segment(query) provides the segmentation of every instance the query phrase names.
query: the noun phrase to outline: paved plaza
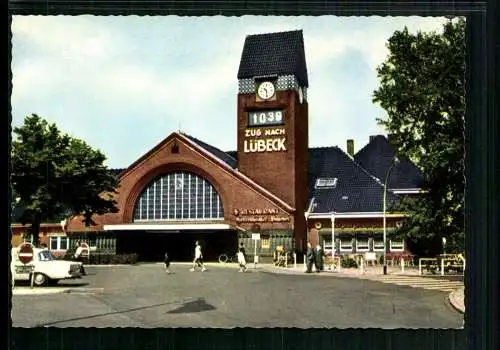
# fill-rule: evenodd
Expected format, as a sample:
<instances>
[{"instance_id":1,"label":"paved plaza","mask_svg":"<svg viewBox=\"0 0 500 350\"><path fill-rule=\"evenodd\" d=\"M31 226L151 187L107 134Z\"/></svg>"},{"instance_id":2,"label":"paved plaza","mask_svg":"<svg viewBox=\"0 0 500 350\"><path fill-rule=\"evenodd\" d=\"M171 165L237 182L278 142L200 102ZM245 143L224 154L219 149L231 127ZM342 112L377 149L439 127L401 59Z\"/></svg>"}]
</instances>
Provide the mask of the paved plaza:
<instances>
[{"instance_id":1,"label":"paved plaza","mask_svg":"<svg viewBox=\"0 0 500 350\"><path fill-rule=\"evenodd\" d=\"M207 272L190 272L188 264L172 264L172 274L165 274L161 264L140 264L133 266L87 266L88 275L80 280L60 282L58 286L31 289L25 286L16 286L12 298L12 326L17 327L141 327L146 328L169 327L214 327L221 328L244 327L299 327L304 328L325 327L348 328L354 327L371 328L463 328L463 315L449 303L450 290L457 290L462 282L416 276L404 276L393 274L382 276L366 271L363 275L354 270L345 270L339 273L325 272L318 274L305 274L300 267L287 269L264 266L240 274L232 265L210 264Z\"/></svg>"}]
</instances>

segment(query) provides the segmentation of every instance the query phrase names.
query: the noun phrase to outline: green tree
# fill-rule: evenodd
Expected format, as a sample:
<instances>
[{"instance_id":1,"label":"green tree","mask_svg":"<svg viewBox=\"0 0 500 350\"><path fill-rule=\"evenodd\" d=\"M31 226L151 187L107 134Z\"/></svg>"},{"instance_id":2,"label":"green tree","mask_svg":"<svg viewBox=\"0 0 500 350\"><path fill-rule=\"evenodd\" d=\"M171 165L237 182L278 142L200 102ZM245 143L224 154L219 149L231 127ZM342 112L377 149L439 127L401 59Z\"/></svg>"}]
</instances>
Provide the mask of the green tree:
<instances>
[{"instance_id":1,"label":"green tree","mask_svg":"<svg viewBox=\"0 0 500 350\"><path fill-rule=\"evenodd\" d=\"M465 77L465 20L461 19L446 22L443 26L443 32L425 32L409 33L407 28L395 32L388 41L389 56L377 69L380 85L374 93L373 101L379 104L386 112L386 118L377 120L393 137L393 141L398 153L409 156L427 177L422 187L429 192L419 198L406 199L402 201L400 208L410 213L409 221L398 231L400 235L406 236L419 252L426 255L433 255L442 251L441 243L443 236L447 241L447 251L463 251L464 239L464 161Z\"/></svg>"},{"instance_id":2,"label":"green tree","mask_svg":"<svg viewBox=\"0 0 500 350\"><path fill-rule=\"evenodd\" d=\"M94 214L99 215L110 212L117 212L116 201L112 198L116 192L117 180L103 164L106 158L99 150L94 150L84 142L61 132L55 124L50 124L38 115L34 114L26 117L22 126L13 129L17 137L12 143L12 150L11 154L12 168L11 180L13 196L12 200L25 209L20 219L21 224L30 224L30 234L33 238L34 243L38 245L38 235L41 223L45 221L51 222L73 215L83 215L85 226L95 224L91 219Z\"/></svg>"}]
</instances>

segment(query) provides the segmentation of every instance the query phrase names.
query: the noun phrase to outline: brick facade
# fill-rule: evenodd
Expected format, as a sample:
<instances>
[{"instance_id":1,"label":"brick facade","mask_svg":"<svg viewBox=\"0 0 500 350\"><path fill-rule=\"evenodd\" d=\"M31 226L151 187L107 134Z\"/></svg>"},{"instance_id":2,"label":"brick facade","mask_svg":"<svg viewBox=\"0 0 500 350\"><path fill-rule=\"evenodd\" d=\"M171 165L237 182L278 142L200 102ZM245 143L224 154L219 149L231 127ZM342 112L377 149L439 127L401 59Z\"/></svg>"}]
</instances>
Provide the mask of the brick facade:
<instances>
[{"instance_id":1,"label":"brick facade","mask_svg":"<svg viewBox=\"0 0 500 350\"><path fill-rule=\"evenodd\" d=\"M44 223L40 225L39 236L39 244L49 247L50 243L50 237L55 236L65 236L65 233L61 225L57 223ZM11 227L12 236L11 237L11 243L12 247L16 247L23 243L29 229L29 225L25 226L20 224L12 224ZM52 250L53 254L56 256L61 256L65 254L67 250Z\"/></svg>"},{"instance_id":2,"label":"brick facade","mask_svg":"<svg viewBox=\"0 0 500 350\"><path fill-rule=\"evenodd\" d=\"M308 198L307 185L308 143L308 132L307 103L299 104L296 91L280 91L275 102L255 103L255 94L239 94L238 99L238 169L234 169L218 159L181 133L173 133L133 164L121 174L115 199L120 212L93 218L97 226L86 228L79 217L69 219L67 231L71 232L102 231L105 225L133 223L134 207L141 193L157 176L176 171L186 171L194 173L210 182L220 196L224 210L224 223L247 231L258 229L264 231L294 231L295 247L300 250L305 247L306 231L304 212ZM283 129L286 140L286 151L244 153L243 142L247 138L245 134L248 129L247 110L282 108L285 112L285 124L281 126L257 128L264 134L267 129Z\"/></svg>"},{"instance_id":3,"label":"brick facade","mask_svg":"<svg viewBox=\"0 0 500 350\"><path fill-rule=\"evenodd\" d=\"M308 197L307 185L308 149L308 109L307 102L299 103L298 93L292 89L287 91L278 91L275 100L261 102L257 101L255 94L238 94L237 146L238 154L238 169L259 184L283 200L295 209L294 226L293 226L296 245L300 251L305 245L305 220L304 213ZM284 135L277 136L285 138L286 150L273 152L246 152L244 142L251 140L265 140L276 136L267 136L265 132L274 130L284 131ZM248 127L248 111L282 109L284 113L284 124L277 126L255 127ZM255 135L256 131L261 135Z\"/></svg>"},{"instance_id":4,"label":"brick facade","mask_svg":"<svg viewBox=\"0 0 500 350\"><path fill-rule=\"evenodd\" d=\"M174 133L128 168L120 178L118 194L115 198L118 204L119 212L115 214L108 214L93 218L97 225L86 229L79 218L69 219L67 231L72 232L80 232L88 230L102 231L105 224L129 224L133 222L133 212L135 203L141 192L156 176L174 171L190 171L208 180L214 187L218 193L223 203L224 213L224 223L250 230L254 222L241 222L242 211L252 209L272 211L273 215L288 219L288 221L276 222L264 222L260 223L261 228L271 230L290 229L294 224L294 216L295 212L293 208L254 183L244 175L212 157L181 134ZM178 153L173 153L172 149L175 144ZM247 215L267 216L258 213Z\"/></svg>"}]
</instances>

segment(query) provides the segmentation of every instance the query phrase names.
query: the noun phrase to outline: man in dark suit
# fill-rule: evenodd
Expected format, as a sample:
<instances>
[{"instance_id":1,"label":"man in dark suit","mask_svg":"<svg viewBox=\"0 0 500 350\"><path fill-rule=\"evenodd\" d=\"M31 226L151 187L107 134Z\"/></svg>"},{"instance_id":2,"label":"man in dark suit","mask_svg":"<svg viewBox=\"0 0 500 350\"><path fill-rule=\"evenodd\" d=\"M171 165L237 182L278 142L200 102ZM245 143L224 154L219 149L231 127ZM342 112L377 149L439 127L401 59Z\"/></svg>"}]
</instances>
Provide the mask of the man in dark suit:
<instances>
[{"instance_id":1,"label":"man in dark suit","mask_svg":"<svg viewBox=\"0 0 500 350\"><path fill-rule=\"evenodd\" d=\"M306 273L311 273L312 271L312 267L315 261L315 253L310 242L307 243L306 260Z\"/></svg>"}]
</instances>

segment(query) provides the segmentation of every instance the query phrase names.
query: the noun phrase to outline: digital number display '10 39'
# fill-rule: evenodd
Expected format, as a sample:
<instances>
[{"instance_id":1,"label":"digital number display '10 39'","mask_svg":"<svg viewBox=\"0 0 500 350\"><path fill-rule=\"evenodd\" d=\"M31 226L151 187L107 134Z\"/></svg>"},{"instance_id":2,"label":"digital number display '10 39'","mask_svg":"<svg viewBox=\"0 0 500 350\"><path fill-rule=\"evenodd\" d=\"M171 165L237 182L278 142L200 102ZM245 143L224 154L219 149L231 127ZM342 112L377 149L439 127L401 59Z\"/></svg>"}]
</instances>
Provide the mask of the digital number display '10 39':
<instances>
[{"instance_id":1,"label":"digital number display '10 39'","mask_svg":"<svg viewBox=\"0 0 500 350\"><path fill-rule=\"evenodd\" d=\"M275 125L279 125L284 123L284 114L282 110L263 110L259 111L254 111L248 112L248 126L258 126Z\"/></svg>"}]
</instances>

